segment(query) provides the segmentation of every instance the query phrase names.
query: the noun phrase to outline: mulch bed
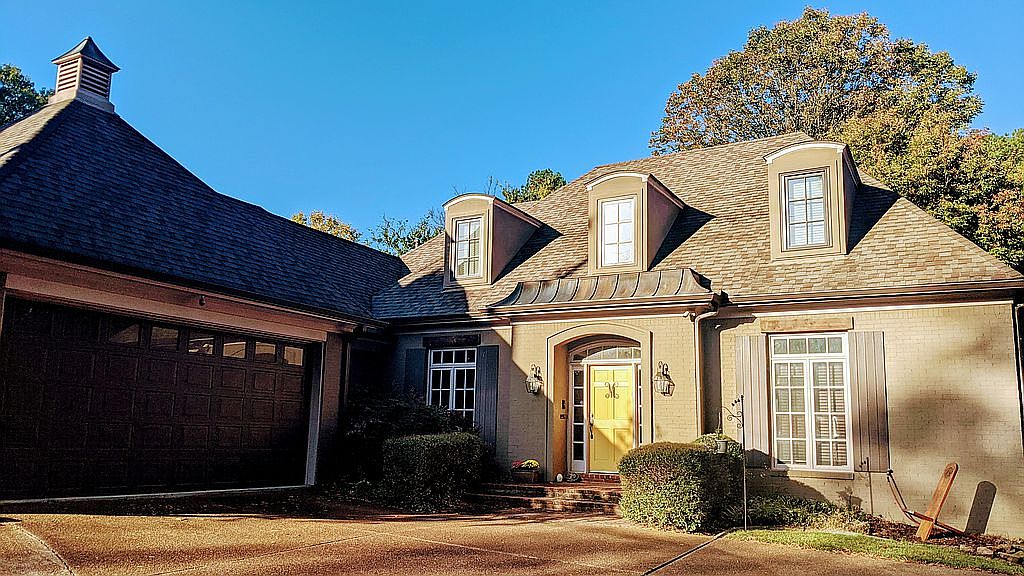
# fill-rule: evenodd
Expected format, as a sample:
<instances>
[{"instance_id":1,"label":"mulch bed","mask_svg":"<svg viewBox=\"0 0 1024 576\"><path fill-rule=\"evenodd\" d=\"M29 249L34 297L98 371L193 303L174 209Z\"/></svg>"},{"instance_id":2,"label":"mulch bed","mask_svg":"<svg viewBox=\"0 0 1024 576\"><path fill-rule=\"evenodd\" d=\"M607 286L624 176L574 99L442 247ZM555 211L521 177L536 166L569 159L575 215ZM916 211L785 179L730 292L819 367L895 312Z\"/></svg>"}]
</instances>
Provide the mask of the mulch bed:
<instances>
[{"instance_id":1,"label":"mulch bed","mask_svg":"<svg viewBox=\"0 0 1024 576\"><path fill-rule=\"evenodd\" d=\"M1024 563L1024 540L1018 540L983 534L963 536L943 531L937 529L926 543L956 548L969 553L987 557L996 557L1016 563ZM893 522L875 516L868 518L869 526L868 534L893 540L920 542L916 537L917 525Z\"/></svg>"}]
</instances>

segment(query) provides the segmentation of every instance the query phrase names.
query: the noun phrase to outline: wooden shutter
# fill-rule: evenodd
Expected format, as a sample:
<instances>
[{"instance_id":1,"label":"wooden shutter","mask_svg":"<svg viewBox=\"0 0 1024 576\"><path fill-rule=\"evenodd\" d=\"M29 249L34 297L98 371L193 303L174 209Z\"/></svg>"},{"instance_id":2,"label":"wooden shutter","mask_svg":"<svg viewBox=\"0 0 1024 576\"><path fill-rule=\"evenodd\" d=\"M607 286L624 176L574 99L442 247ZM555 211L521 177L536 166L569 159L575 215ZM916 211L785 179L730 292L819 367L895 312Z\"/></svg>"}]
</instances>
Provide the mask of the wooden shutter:
<instances>
[{"instance_id":1,"label":"wooden shutter","mask_svg":"<svg viewBox=\"0 0 1024 576\"><path fill-rule=\"evenodd\" d=\"M887 406L883 332L851 331L849 335L849 348L851 411L851 439L854 470L885 473L890 467L889 454Z\"/></svg>"},{"instance_id":2,"label":"wooden shutter","mask_svg":"<svg viewBox=\"0 0 1024 576\"><path fill-rule=\"evenodd\" d=\"M767 339L765 335L756 336L738 336L736 342L736 383L738 392L744 396L744 439L747 451L747 467L764 467L770 463L770 413L767 356ZM731 400L723 398L723 403L727 405ZM723 424L723 429L730 424L726 420Z\"/></svg>"},{"instance_id":3,"label":"wooden shutter","mask_svg":"<svg viewBox=\"0 0 1024 576\"><path fill-rule=\"evenodd\" d=\"M406 350L405 361L405 371L404 392L407 394L411 393L419 397L425 397L427 388L426 369L427 350L423 348L411 348Z\"/></svg>"},{"instance_id":4,"label":"wooden shutter","mask_svg":"<svg viewBox=\"0 0 1024 576\"><path fill-rule=\"evenodd\" d=\"M480 430L482 439L487 443L493 446L496 440L497 422L498 366L498 346L479 346L477 350L475 396L475 418L476 424Z\"/></svg>"}]
</instances>

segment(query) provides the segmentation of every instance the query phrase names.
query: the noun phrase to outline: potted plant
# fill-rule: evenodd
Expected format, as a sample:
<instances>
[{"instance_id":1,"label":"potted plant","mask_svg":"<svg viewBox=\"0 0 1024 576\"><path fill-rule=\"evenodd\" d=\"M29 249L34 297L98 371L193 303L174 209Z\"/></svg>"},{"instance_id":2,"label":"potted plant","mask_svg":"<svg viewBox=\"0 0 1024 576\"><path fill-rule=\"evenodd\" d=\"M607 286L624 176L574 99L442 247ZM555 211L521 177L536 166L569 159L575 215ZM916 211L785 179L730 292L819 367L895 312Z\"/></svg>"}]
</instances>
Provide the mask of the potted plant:
<instances>
[{"instance_id":1,"label":"potted plant","mask_svg":"<svg viewBox=\"0 0 1024 576\"><path fill-rule=\"evenodd\" d=\"M541 471L539 461L532 459L514 461L511 466L511 473L513 481L520 483L538 483L541 479Z\"/></svg>"}]
</instances>

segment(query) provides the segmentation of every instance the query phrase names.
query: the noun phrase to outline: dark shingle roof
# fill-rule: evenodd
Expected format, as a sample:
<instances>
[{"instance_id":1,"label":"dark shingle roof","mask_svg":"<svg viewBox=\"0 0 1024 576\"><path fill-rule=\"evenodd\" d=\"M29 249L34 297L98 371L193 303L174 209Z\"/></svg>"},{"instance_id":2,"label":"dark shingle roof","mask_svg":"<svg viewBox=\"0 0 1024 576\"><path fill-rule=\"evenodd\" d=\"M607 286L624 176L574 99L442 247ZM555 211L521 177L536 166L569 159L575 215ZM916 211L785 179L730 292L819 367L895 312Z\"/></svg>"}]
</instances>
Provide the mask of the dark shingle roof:
<instances>
[{"instance_id":1,"label":"dark shingle roof","mask_svg":"<svg viewBox=\"0 0 1024 576\"><path fill-rule=\"evenodd\" d=\"M730 298L787 295L867 289L889 290L974 281L1021 280L1020 274L864 173L856 196L849 254L840 256L774 262L770 259L767 172L764 156L787 145L810 140L804 133L791 133L780 136L664 155L597 167L542 200L516 206L545 223L523 247L500 278L492 286L462 290L442 290L443 239L440 235L403 257L411 272L374 299L374 313L381 318L460 316L481 312L490 304L508 296L520 282L583 276L587 274L588 214L586 183L610 172L626 169L653 174L688 206L674 224L654 261L653 271L690 268L711 282L712 290L726 293Z\"/></svg>"},{"instance_id":2,"label":"dark shingle roof","mask_svg":"<svg viewBox=\"0 0 1024 576\"><path fill-rule=\"evenodd\" d=\"M70 50L54 59L53 62L55 63L71 55L80 54L84 57L88 58L106 68L112 72L116 72L120 70L98 47L91 37L85 37L80 43Z\"/></svg>"},{"instance_id":3,"label":"dark shingle roof","mask_svg":"<svg viewBox=\"0 0 1024 576\"><path fill-rule=\"evenodd\" d=\"M307 228L255 206L217 193L118 116L73 100L48 105L37 113L0 131L0 245L159 279L225 291L291 307L365 318L371 317L371 297L408 271L400 260L367 247Z\"/></svg>"}]
</instances>

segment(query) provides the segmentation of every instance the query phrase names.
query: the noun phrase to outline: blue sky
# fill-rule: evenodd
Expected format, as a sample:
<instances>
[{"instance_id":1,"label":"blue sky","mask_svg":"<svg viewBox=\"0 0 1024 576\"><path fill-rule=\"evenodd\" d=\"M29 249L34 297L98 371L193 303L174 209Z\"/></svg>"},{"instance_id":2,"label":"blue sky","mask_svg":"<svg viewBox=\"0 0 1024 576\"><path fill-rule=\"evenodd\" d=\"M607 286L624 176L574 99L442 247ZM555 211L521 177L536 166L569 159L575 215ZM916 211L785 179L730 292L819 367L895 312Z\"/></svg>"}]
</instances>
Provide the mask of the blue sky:
<instances>
[{"instance_id":1,"label":"blue sky","mask_svg":"<svg viewBox=\"0 0 1024 576\"><path fill-rule=\"evenodd\" d=\"M707 68L715 58L742 46L749 28L799 16L806 2L394 2L105 2L33 2L0 0L0 61L18 64L39 84L52 87L54 71L49 61L89 34L122 70L115 76L112 98L119 114L219 191L263 206L280 215L321 207L366 230L384 214L413 219L457 193L484 189L489 176L518 183L533 169L551 167L572 180L594 165L647 156L649 133L658 127L667 96L678 83ZM976 87L986 106L977 124L1002 133L1024 126L1019 98L1024 91L1024 49L1018 37L1024 2L963 3L827 2L814 4L845 15L866 10L888 25L895 36L908 37L947 52L979 76Z\"/></svg>"}]
</instances>

